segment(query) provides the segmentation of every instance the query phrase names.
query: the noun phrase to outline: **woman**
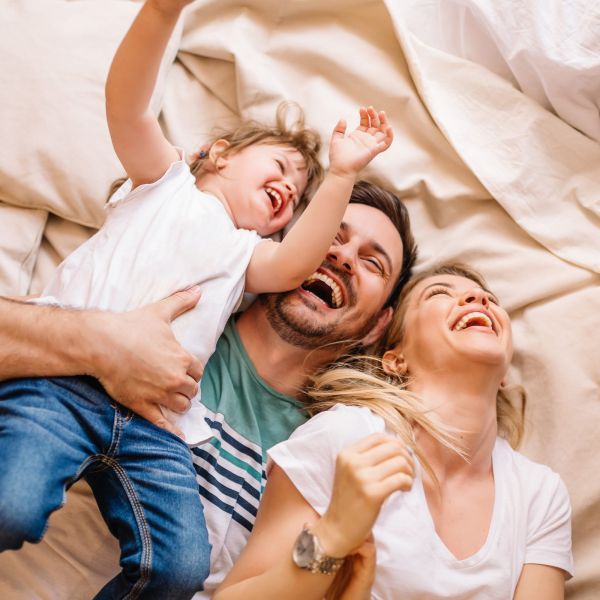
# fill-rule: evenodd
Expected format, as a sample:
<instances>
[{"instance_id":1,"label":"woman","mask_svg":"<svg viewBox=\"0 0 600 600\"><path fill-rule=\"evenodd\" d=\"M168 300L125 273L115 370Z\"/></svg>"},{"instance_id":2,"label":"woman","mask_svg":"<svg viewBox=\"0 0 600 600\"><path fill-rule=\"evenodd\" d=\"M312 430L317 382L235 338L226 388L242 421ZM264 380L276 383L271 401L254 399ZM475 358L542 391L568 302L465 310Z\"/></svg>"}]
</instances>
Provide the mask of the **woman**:
<instances>
[{"instance_id":1,"label":"woman","mask_svg":"<svg viewBox=\"0 0 600 600\"><path fill-rule=\"evenodd\" d=\"M319 377L312 393L321 412L271 451L272 467L254 531L237 564L216 594L215 600L242 598L323 599L343 558L354 555L352 576L341 597L347 599L379 598L528 599L564 599L564 580L571 575L570 504L563 482L549 468L533 463L513 450L522 435L521 417L501 390L512 355L511 322L478 273L463 265L443 265L414 278L404 290L387 338L381 363L387 377L342 366ZM372 532L377 552L377 569L367 541Z\"/></svg>"}]
</instances>

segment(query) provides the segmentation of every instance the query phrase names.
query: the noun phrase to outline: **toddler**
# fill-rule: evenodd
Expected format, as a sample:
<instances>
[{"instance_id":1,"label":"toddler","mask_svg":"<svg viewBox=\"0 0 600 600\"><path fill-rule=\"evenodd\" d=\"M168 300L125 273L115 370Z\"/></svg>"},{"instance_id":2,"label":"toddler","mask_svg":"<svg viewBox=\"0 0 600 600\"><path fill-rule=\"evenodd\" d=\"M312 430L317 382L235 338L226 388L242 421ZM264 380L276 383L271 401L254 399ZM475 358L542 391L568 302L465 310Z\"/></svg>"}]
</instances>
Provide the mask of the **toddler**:
<instances>
[{"instance_id":1,"label":"toddler","mask_svg":"<svg viewBox=\"0 0 600 600\"><path fill-rule=\"evenodd\" d=\"M231 313L237 308L244 290L255 293L294 290L318 268L336 233L359 171L390 144L393 136L384 113L361 107L359 127L347 136L345 122L338 121L329 144L330 169L304 212L281 243L261 238L282 230L289 222L298 203L310 195L321 179L318 136L300 125L287 129L281 112L274 128L248 123L205 146L190 170L181 152L167 141L149 107L161 57L182 9L190 0L147 0L117 51L106 83L107 117L114 148L130 179L109 200L107 219L101 230L66 259L44 292L45 300L69 306L123 311L139 307L197 283L203 292L198 306L174 321L173 328L179 341L205 365ZM200 588L208 573L210 547L188 446L201 444L212 436L198 395L185 415L167 414L186 441L135 416L110 398L95 379L80 377L12 380L0 386L0 446L5 466L0 485L0 550L19 548L24 541L37 541L42 537L49 515L63 503L64 490L81 476L89 482L104 518L120 543L122 572L101 590L95 598L188 598Z\"/></svg>"}]
</instances>

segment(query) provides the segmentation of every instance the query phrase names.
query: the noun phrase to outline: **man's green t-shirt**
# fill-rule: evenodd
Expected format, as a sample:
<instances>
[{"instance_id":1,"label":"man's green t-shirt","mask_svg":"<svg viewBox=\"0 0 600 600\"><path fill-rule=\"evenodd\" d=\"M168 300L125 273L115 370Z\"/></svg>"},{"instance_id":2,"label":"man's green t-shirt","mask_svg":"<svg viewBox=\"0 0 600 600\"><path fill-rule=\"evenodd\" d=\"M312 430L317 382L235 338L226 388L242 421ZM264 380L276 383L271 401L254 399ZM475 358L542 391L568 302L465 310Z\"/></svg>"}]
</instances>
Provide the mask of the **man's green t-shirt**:
<instances>
[{"instance_id":1,"label":"man's green t-shirt","mask_svg":"<svg viewBox=\"0 0 600 600\"><path fill-rule=\"evenodd\" d=\"M234 323L231 318L205 368L201 384L203 404L208 408L207 420L215 436L204 445L191 450L211 544L211 574L205 585L205 592L200 596L208 598L227 573L243 548L253 526L259 503L266 481L266 452L270 447L288 438L291 433L308 418L300 402L273 389L259 377L242 344Z\"/></svg>"}]
</instances>

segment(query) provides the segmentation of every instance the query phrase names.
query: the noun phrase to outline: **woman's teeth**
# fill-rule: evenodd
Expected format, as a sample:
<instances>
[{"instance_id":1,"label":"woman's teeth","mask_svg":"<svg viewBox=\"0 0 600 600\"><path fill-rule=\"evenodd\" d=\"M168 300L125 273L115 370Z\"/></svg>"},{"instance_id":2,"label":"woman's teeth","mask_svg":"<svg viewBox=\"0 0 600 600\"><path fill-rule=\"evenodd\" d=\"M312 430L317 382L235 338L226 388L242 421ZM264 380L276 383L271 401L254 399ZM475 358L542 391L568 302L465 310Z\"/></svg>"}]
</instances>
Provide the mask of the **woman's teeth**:
<instances>
[{"instance_id":1,"label":"woman's teeth","mask_svg":"<svg viewBox=\"0 0 600 600\"><path fill-rule=\"evenodd\" d=\"M485 314L480 312L472 312L465 315L457 322L453 328L454 331L459 331L468 327L476 325L481 326L487 327L492 329L492 322L490 318Z\"/></svg>"}]
</instances>

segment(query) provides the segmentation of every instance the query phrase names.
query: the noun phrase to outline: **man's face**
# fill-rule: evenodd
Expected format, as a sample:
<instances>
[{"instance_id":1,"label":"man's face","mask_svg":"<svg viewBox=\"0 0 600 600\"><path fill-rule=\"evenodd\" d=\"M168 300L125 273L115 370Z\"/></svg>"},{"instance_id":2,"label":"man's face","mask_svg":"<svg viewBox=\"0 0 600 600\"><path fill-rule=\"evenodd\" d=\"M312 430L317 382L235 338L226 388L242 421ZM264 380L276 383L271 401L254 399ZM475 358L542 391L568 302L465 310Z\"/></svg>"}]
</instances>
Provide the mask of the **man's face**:
<instances>
[{"instance_id":1,"label":"man's face","mask_svg":"<svg viewBox=\"0 0 600 600\"><path fill-rule=\"evenodd\" d=\"M401 269L403 248L399 233L388 217L378 209L362 204L349 204L337 236L320 268L297 289L286 293L265 295L260 297L271 325L281 338L294 345L310 349L328 345L340 344L337 348L342 352L350 341L360 341L374 328L383 314L383 307L397 280Z\"/></svg>"}]
</instances>

